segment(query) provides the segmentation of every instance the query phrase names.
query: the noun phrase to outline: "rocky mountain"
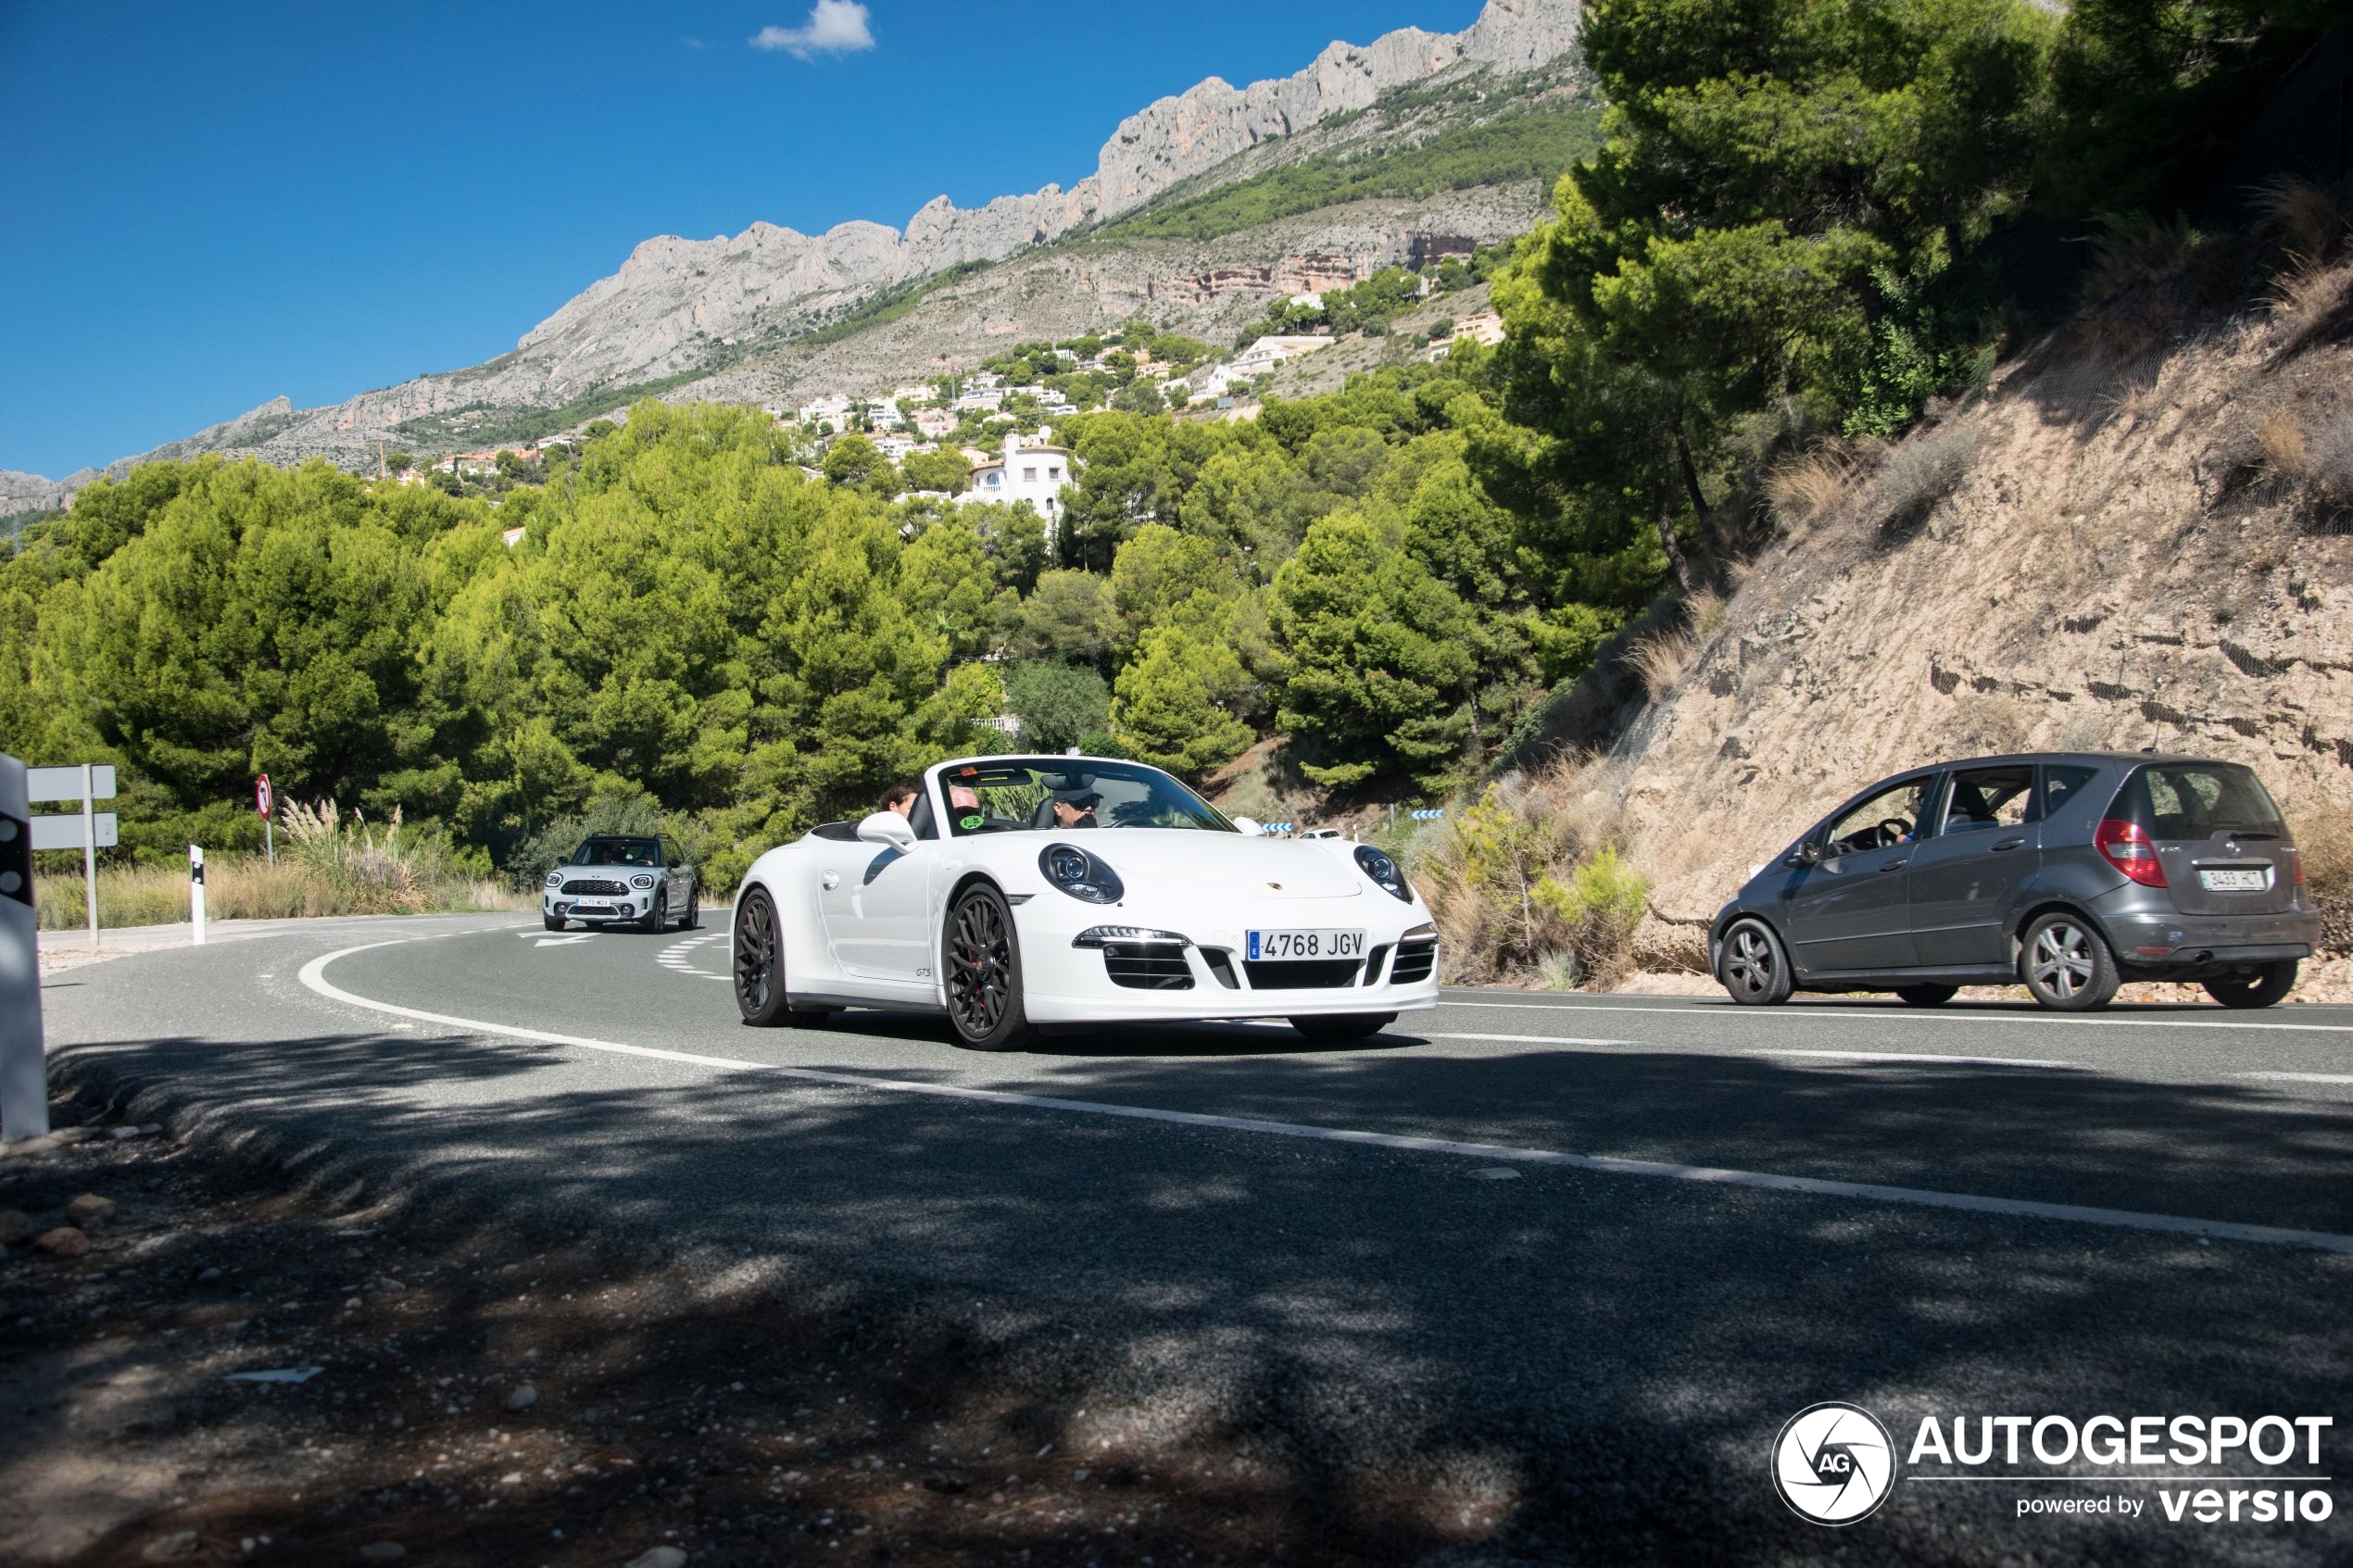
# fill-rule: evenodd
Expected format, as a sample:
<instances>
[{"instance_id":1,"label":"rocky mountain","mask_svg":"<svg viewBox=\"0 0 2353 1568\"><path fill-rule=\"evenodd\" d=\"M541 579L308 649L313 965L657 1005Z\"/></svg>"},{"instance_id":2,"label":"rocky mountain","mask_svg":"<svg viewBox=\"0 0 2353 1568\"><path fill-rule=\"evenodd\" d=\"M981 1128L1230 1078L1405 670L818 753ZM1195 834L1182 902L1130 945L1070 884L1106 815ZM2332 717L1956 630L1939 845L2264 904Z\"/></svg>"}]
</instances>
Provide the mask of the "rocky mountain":
<instances>
[{"instance_id":1,"label":"rocky mountain","mask_svg":"<svg viewBox=\"0 0 2353 1568\"><path fill-rule=\"evenodd\" d=\"M1479 124L1578 95L1578 0L1490 0L1475 24L1456 34L1405 28L1362 45L1336 42L1293 76L1237 88L1214 77L1122 120L1085 179L963 210L937 197L898 228L858 220L813 236L765 222L702 242L664 235L640 244L614 274L596 282L487 364L362 394L340 405L296 410L283 398L130 461L215 451L291 461L320 454L356 469L373 464L379 440L422 453L563 430L644 394L787 398L831 377L918 375L1018 337L1066 334L1141 310L1197 332L1251 318L1276 294L1353 280L1387 265L1523 232L1541 211L1546 182L1531 174L1418 196L1360 201L1200 242L1119 239L1116 221L1314 157L1353 158L1422 145L1449 128ZM861 307L901 293L920 296L892 332L853 333ZM27 475L16 490L37 498L45 481Z\"/></svg>"}]
</instances>

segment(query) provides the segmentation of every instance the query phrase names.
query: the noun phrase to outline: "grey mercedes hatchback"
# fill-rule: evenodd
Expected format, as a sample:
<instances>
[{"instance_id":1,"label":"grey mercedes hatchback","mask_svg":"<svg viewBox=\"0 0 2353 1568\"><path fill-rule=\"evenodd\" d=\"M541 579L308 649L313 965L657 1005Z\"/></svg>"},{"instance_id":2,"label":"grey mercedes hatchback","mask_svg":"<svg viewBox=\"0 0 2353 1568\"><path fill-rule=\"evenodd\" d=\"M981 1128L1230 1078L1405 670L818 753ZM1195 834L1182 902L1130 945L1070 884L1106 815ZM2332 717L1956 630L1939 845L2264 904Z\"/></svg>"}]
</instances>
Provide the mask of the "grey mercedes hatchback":
<instances>
[{"instance_id":1,"label":"grey mercedes hatchback","mask_svg":"<svg viewBox=\"0 0 2353 1568\"><path fill-rule=\"evenodd\" d=\"M1917 1006L1945 1003L1962 985L2022 983L2045 1008L2076 1011L2105 1006L2126 979L2198 982L2224 1007L2267 1007L2286 997L2322 927L2284 818L2255 772L2241 764L2157 753L2049 753L1986 758L1926 766L1887 778L1837 807L1748 881L1711 922L1713 972L1738 1003L1778 1004L1795 992L1890 992Z\"/></svg>"}]
</instances>

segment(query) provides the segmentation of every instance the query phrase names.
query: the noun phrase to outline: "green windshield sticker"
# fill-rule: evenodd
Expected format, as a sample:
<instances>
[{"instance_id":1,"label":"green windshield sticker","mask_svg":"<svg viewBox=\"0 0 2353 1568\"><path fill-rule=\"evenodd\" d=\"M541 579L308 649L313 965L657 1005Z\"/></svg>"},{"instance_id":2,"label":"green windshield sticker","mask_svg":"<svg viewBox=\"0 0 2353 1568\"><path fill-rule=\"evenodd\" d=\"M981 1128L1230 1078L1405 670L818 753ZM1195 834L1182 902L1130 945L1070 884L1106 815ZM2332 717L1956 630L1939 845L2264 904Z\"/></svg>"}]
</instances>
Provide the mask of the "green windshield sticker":
<instances>
[{"instance_id":1,"label":"green windshield sticker","mask_svg":"<svg viewBox=\"0 0 2353 1568\"><path fill-rule=\"evenodd\" d=\"M959 826L966 830L977 830L985 824L985 818L979 815L968 815L959 819Z\"/></svg>"}]
</instances>

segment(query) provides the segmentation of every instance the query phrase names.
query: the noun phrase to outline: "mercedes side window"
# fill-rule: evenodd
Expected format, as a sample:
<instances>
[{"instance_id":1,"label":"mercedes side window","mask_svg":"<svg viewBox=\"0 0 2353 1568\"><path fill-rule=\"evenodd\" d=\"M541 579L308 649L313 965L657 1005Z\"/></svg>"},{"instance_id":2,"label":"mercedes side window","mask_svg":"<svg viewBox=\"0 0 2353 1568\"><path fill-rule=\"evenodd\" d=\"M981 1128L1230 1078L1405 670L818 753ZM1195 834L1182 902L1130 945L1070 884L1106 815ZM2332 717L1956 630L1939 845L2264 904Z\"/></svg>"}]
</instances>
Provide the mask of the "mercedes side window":
<instances>
[{"instance_id":1,"label":"mercedes side window","mask_svg":"<svg viewBox=\"0 0 2353 1568\"><path fill-rule=\"evenodd\" d=\"M2048 820L2060 810L2097 775L2097 768L2076 765L2055 765L2044 767L2041 804L2032 820Z\"/></svg>"},{"instance_id":2,"label":"mercedes side window","mask_svg":"<svg viewBox=\"0 0 2353 1568\"><path fill-rule=\"evenodd\" d=\"M1825 852L1831 856L1855 854L1915 841L1920 835L1919 827L1933 776L1907 780L1872 796L1843 813L1829 829Z\"/></svg>"},{"instance_id":3,"label":"mercedes side window","mask_svg":"<svg viewBox=\"0 0 2353 1568\"><path fill-rule=\"evenodd\" d=\"M1954 774L1944 814L1943 832L1948 834L2024 826L2032 799L2033 768L2030 763L1961 771Z\"/></svg>"}]
</instances>

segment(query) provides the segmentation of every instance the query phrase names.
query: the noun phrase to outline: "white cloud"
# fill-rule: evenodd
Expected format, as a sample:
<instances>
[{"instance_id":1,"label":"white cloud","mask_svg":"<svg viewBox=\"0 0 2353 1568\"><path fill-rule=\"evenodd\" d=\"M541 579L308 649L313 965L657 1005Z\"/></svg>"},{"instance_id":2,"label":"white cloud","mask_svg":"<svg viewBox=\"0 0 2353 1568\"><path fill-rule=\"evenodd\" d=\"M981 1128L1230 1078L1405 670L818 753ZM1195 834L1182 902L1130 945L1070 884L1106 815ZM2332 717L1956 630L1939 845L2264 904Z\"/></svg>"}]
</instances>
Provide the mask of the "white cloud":
<instances>
[{"instance_id":1,"label":"white cloud","mask_svg":"<svg viewBox=\"0 0 2353 1568\"><path fill-rule=\"evenodd\" d=\"M867 6L857 0L816 0L806 26L799 28L765 26L749 41L756 49L786 51L805 61L819 54L843 54L871 49L875 44L869 26Z\"/></svg>"}]
</instances>

